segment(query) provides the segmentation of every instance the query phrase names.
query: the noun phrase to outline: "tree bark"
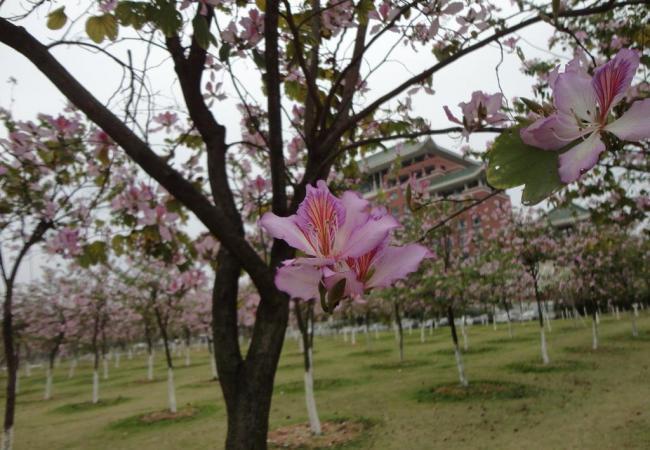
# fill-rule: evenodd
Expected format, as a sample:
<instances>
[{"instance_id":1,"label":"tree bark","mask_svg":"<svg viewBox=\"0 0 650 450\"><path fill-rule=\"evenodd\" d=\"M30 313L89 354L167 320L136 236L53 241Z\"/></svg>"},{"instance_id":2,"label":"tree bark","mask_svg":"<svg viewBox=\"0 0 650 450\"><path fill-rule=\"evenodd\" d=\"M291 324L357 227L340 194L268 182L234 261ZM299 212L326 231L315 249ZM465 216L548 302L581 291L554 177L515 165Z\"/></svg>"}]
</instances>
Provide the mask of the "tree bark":
<instances>
[{"instance_id":1,"label":"tree bark","mask_svg":"<svg viewBox=\"0 0 650 450\"><path fill-rule=\"evenodd\" d=\"M257 313L251 344L245 359L241 355L238 339L237 320L237 303L238 283L241 267L237 259L232 256L225 247L220 247L217 259L217 267L213 293L213 338L219 378L228 414L228 428L225 447L230 450L267 449L268 422L275 375L288 321L288 299L273 286L259 292L261 300Z\"/></svg>"},{"instance_id":2,"label":"tree bark","mask_svg":"<svg viewBox=\"0 0 650 450\"><path fill-rule=\"evenodd\" d=\"M447 308L447 315L450 327L454 349L454 353L458 371L460 384L465 387L469 385L468 381L465 375L464 366L459 346L457 333L455 325L455 320L453 312L453 308L450 304Z\"/></svg>"}]
</instances>

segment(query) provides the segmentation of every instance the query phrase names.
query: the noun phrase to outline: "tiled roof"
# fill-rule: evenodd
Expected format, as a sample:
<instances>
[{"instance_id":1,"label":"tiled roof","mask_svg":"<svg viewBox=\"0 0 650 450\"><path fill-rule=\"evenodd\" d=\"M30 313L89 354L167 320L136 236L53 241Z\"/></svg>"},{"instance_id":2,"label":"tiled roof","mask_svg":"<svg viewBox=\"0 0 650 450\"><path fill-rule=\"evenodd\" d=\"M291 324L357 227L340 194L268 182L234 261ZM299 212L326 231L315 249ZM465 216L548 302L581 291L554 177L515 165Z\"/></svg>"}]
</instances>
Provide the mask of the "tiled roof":
<instances>
[{"instance_id":1,"label":"tiled roof","mask_svg":"<svg viewBox=\"0 0 650 450\"><path fill-rule=\"evenodd\" d=\"M405 159L419 156L426 153L432 153L453 161L466 167L473 168L480 167L480 163L471 160L465 159L456 153L438 146L430 137L424 141L411 144L405 144L392 147L366 157L360 161L360 167L363 172L374 172L386 168L399 156Z\"/></svg>"},{"instance_id":2,"label":"tiled roof","mask_svg":"<svg viewBox=\"0 0 650 450\"><path fill-rule=\"evenodd\" d=\"M556 208L550 211L546 214L546 218L552 226L561 226L577 222L588 219L591 216L588 210L572 202L570 205L566 207Z\"/></svg>"}]
</instances>

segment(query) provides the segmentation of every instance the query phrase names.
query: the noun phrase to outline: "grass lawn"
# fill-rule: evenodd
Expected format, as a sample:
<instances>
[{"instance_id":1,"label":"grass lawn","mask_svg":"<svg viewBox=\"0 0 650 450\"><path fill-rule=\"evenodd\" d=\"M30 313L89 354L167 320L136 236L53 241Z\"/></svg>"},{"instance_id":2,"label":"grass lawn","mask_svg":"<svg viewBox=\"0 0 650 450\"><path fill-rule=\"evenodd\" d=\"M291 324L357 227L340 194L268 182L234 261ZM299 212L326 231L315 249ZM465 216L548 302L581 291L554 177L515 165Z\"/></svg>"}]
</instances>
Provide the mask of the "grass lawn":
<instances>
[{"instance_id":1,"label":"grass lawn","mask_svg":"<svg viewBox=\"0 0 650 450\"><path fill-rule=\"evenodd\" d=\"M355 347L341 337L317 338L314 357L316 403L322 420L357 419L368 425L361 438L342 448L403 449L650 449L650 317L644 315L639 320L640 337L633 339L628 316L618 321L608 316L601 321L600 350L591 351L591 329L570 321L553 321L553 331L547 334L552 365L545 367L539 364L538 323L514 324L515 336L510 341L505 324L495 332L490 325L469 327L470 351L463 356L471 388L459 389L448 327L436 330L421 344L419 330L405 331L405 363L400 365L394 335L388 332L379 337L358 335ZM81 361L73 378L67 379L67 362L55 369L53 399L42 401L45 378L44 370L36 367L29 378L21 371L14 445L15 450L46 450L65 449L113 450L216 449L223 447L226 422L225 410L218 383L211 380L208 352L194 350L191 367L185 368L182 356L177 357L175 377L179 410L192 412L188 417L145 423L139 417L166 408L166 375L162 353L156 354L156 382L144 382L147 361L142 355L130 360L123 356L119 370L111 366L109 380L101 380L99 405L90 405L92 382L89 362ZM307 421L302 386L302 361L296 340L287 340L278 371L271 415L271 429Z\"/></svg>"}]
</instances>

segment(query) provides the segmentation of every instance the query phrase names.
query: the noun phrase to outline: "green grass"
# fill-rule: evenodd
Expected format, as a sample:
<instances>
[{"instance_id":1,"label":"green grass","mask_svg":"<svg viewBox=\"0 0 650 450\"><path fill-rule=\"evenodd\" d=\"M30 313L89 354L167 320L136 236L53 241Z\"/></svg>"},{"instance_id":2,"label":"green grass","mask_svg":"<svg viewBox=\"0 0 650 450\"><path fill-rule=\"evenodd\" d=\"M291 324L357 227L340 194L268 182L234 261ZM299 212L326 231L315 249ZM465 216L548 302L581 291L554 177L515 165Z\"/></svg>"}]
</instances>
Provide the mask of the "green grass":
<instances>
[{"instance_id":1,"label":"green grass","mask_svg":"<svg viewBox=\"0 0 650 450\"><path fill-rule=\"evenodd\" d=\"M588 363L583 361L571 360L557 360L545 365L541 361L529 362L515 362L505 366L506 369L514 372L527 373L540 373L563 372L569 372L578 370L597 369L597 365L593 363Z\"/></svg>"},{"instance_id":2,"label":"green grass","mask_svg":"<svg viewBox=\"0 0 650 450\"><path fill-rule=\"evenodd\" d=\"M60 406L53 410L54 413L74 414L84 412L100 409L120 404L129 401L129 398L118 396L118 397L106 399L100 399L97 403L93 403L90 401L66 404Z\"/></svg>"},{"instance_id":3,"label":"green grass","mask_svg":"<svg viewBox=\"0 0 650 450\"><path fill-rule=\"evenodd\" d=\"M341 448L348 450L367 449L395 450L412 449L545 449L554 448L599 449L650 449L650 317L644 314L638 319L639 339L633 339L629 321L603 317L599 328L601 350L591 351L591 327L576 326L573 321L553 321L553 331L547 334L551 366L540 365L538 323L513 323L514 339L510 340L505 325L494 331L491 326L468 326L470 350L462 353L470 388L459 388L449 329L439 328L421 345L419 330L405 334L405 363L399 363L397 345L392 331L380 334L380 340L358 333L355 347L341 337L315 338L314 371L317 407L322 420L365 419L374 425L365 430L361 438ZM34 369L30 378L21 372L14 440L14 450L197 450L222 448L226 432L226 410L218 383L212 381L208 351L193 350L191 367L184 368L182 355L174 360L182 369L175 371L178 404L195 406L199 411L190 417L174 420L142 423L141 416L167 408L166 371L161 353L156 354L155 383L141 383L146 376L146 356L140 355L129 361L123 354L119 370L111 364L109 380L100 380L100 398L108 402L102 406L88 407L92 392L92 369L89 361L81 360L73 379L67 380L68 365L66 361L54 370L53 400L42 400L45 377L43 368ZM307 416L302 389L302 361L296 341L289 339L280 361L270 419L270 429L307 421ZM4 384L5 374L0 373L0 383ZM129 401L109 401L122 397Z\"/></svg>"},{"instance_id":4,"label":"green grass","mask_svg":"<svg viewBox=\"0 0 650 450\"><path fill-rule=\"evenodd\" d=\"M498 400L505 400L520 399L532 396L537 394L538 390L530 386L523 384L509 382L485 380L474 380L466 387L461 386L458 382L441 384L430 388L420 390L415 393L415 399L419 402L444 402Z\"/></svg>"}]
</instances>

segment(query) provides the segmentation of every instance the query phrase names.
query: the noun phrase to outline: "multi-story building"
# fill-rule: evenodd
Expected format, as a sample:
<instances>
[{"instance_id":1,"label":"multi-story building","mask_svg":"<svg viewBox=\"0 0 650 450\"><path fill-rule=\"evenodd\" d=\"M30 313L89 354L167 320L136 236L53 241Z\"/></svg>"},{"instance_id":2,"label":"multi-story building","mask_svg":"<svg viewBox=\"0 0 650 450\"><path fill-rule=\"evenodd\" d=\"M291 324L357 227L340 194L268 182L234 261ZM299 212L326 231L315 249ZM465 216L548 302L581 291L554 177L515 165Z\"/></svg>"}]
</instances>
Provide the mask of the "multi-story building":
<instances>
[{"instance_id":1,"label":"multi-story building","mask_svg":"<svg viewBox=\"0 0 650 450\"><path fill-rule=\"evenodd\" d=\"M380 195L384 196L386 206L397 218L410 213L406 204L406 185L413 178L429 192L432 198L443 197L455 200L468 200L467 204L491 195L491 197L458 216L454 221L456 229L454 239L462 245L467 234L485 238L511 216L511 204L509 196L504 192L494 195L494 190L486 183L485 165L462 157L437 145L433 140L429 139L419 143L393 147L367 157L359 165L365 175L362 190L365 197L371 199ZM463 205L455 203L459 208Z\"/></svg>"}]
</instances>

